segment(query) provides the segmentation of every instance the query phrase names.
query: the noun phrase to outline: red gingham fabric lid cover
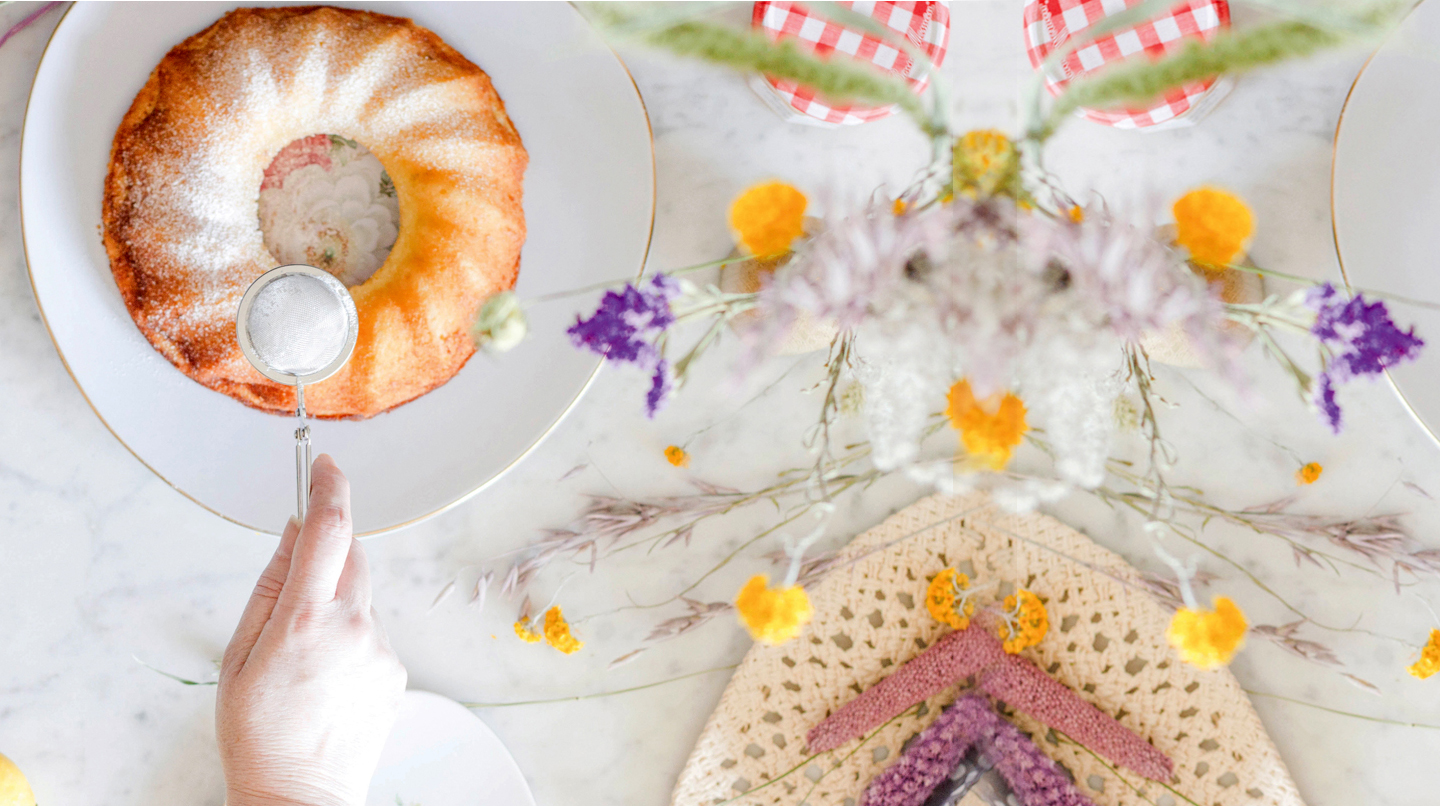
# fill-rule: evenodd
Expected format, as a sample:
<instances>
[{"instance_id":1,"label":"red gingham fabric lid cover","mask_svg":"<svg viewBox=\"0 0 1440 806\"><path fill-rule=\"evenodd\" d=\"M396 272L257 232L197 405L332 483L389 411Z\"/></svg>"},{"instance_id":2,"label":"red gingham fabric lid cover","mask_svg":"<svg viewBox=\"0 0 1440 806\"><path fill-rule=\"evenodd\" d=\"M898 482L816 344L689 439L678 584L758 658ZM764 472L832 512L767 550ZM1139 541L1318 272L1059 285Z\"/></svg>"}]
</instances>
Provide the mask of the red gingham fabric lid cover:
<instances>
[{"instance_id":1,"label":"red gingham fabric lid cover","mask_svg":"<svg viewBox=\"0 0 1440 806\"><path fill-rule=\"evenodd\" d=\"M1045 79L1052 94L1057 94L1072 80L1100 70L1105 66L1143 52L1147 58L1155 58L1178 50L1188 39L1197 37L1206 42L1229 25L1229 6L1227 0L1183 0L1159 16L1131 28L1121 29L1084 44L1060 63L1059 74L1046 74ZM1027 0L1024 12L1027 51L1032 65L1039 70L1053 50L1102 19L1138 4L1143 0ZM1084 115L1092 120L1121 128L1142 128L1163 123L1189 111L1214 84L1216 79L1187 83L1172 90L1147 109L1104 110L1084 109Z\"/></svg>"},{"instance_id":2,"label":"red gingham fabric lid cover","mask_svg":"<svg viewBox=\"0 0 1440 806\"><path fill-rule=\"evenodd\" d=\"M799 2L755 2L751 23L763 30L773 42L782 38L795 39L800 47L822 56L838 51L851 57L868 61L906 79L918 93L928 84L928 76L914 77L920 68L908 54L871 35L836 24ZM929 58L937 68L943 63L949 39L949 10L945 2L893 2L882 0L867 2L841 2L853 11L867 15L901 34ZM886 117L895 111L894 105L875 107L831 104L813 90L790 81L767 76L766 80L791 107L804 115L834 124L855 124Z\"/></svg>"}]
</instances>

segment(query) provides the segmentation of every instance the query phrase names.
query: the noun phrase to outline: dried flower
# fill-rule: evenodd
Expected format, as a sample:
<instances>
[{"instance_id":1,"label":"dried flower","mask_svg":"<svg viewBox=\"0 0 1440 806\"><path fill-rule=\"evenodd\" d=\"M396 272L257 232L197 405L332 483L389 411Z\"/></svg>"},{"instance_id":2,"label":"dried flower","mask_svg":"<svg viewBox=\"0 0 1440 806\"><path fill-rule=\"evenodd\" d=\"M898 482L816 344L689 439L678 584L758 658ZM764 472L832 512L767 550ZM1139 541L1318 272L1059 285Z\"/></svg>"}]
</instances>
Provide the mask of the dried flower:
<instances>
[{"instance_id":1,"label":"dried flower","mask_svg":"<svg viewBox=\"0 0 1440 806\"><path fill-rule=\"evenodd\" d=\"M1074 223L1082 223L1085 219L1085 214L1083 208L1078 205L1071 205L1066 212L1068 219Z\"/></svg>"},{"instance_id":2,"label":"dried flower","mask_svg":"<svg viewBox=\"0 0 1440 806\"><path fill-rule=\"evenodd\" d=\"M808 596L803 588L797 585L784 588L770 588L767 576L762 574L752 577L736 596L735 605L741 621L754 639L772 645L779 645L796 637L812 617L814 612Z\"/></svg>"},{"instance_id":3,"label":"dried flower","mask_svg":"<svg viewBox=\"0 0 1440 806\"><path fill-rule=\"evenodd\" d=\"M999 641L986 630L975 628L950 632L885 678L842 706L807 733L807 748L813 753L831 750L881 725L898 714L966 678L979 673L1005 656Z\"/></svg>"},{"instance_id":4,"label":"dried flower","mask_svg":"<svg viewBox=\"0 0 1440 806\"><path fill-rule=\"evenodd\" d=\"M875 776L865 790L860 802L862 806L921 806L940 783L944 781L977 739L984 725L983 716L985 712L994 713L980 697L968 696L959 699L920 733L896 762Z\"/></svg>"},{"instance_id":5,"label":"dried flower","mask_svg":"<svg viewBox=\"0 0 1440 806\"><path fill-rule=\"evenodd\" d=\"M657 624L645 640L649 642L663 641L686 633L708 622L720 613L735 608L732 603L723 601L706 603L686 597L681 597L682 602L687 606L690 612L686 615L667 619Z\"/></svg>"},{"instance_id":6,"label":"dried flower","mask_svg":"<svg viewBox=\"0 0 1440 806\"><path fill-rule=\"evenodd\" d=\"M675 321L670 302L681 293L680 284L666 275L658 274L640 288L628 283L621 291L607 291L602 298L600 306L588 320L579 318L567 331L576 347L590 350L610 361L633 364L652 374L652 383L646 399L646 413L652 416L672 390L668 364L652 342Z\"/></svg>"},{"instance_id":7,"label":"dried flower","mask_svg":"<svg viewBox=\"0 0 1440 806\"><path fill-rule=\"evenodd\" d=\"M998 639L986 630L978 628L953 631L830 715L807 733L807 748L813 753L829 751L878 727L896 715L972 675L980 674L981 689L1073 738L1106 758L1155 780L1169 780L1174 765L1167 756L1059 683L1022 656L1005 654Z\"/></svg>"},{"instance_id":8,"label":"dried flower","mask_svg":"<svg viewBox=\"0 0 1440 806\"><path fill-rule=\"evenodd\" d=\"M1019 159L1013 143L1002 131L991 129L970 131L956 140L953 151L954 192L981 198L1002 194L1018 199L1020 194Z\"/></svg>"},{"instance_id":9,"label":"dried flower","mask_svg":"<svg viewBox=\"0 0 1440 806\"><path fill-rule=\"evenodd\" d=\"M1192 82L1208 80L1221 73L1238 74L1283 60L1307 56L1329 48L1379 35L1402 17L1409 4L1359 4L1355 13L1344 13L1323 27L1297 19L1283 19L1277 22L1223 32L1208 42L1194 41L1178 51L1157 59L1133 59L1070 83L1042 121L1034 121L1027 128L1031 137L1044 141L1079 108L1106 108L1147 103L1172 89Z\"/></svg>"},{"instance_id":10,"label":"dried flower","mask_svg":"<svg viewBox=\"0 0 1440 806\"><path fill-rule=\"evenodd\" d=\"M865 423L876 467L920 472L920 442L942 397L963 377L976 400L1009 390L1024 400L1026 425L1044 426L1061 482L1090 487L1102 482L1113 423L1110 411L1121 384L1115 380L1124 343L1173 325L1195 335L1204 355L1218 355L1220 309L1177 252L1156 241L1151 232L1127 225L1099 209L1081 223L1024 211L1011 199L998 195L980 201L958 196L951 204L916 207L897 219L886 203L831 220L797 248L793 258L758 295L758 309L769 327L782 329L804 318L835 321L841 330L854 333L854 372L865 388ZM1004 442L998 442L967 470L979 470L1005 459ZM949 462L927 480L940 484L959 484ZM776 341L773 331L752 339L758 351Z\"/></svg>"},{"instance_id":11,"label":"dried flower","mask_svg":"<svg viewBox=\"0 0 1440 806\"><path fill-rule=\"evenodd\" d=\"M1243 644L1248 624L1243 612L1228 597L1214 598L1214 609L1210 611L1182 608L1176 612L1167 631L1168 642L1179 651L1182 660L1204 670L1213 669L1229 663Z\"/></svg>"},{"instance_id":12,"label":"dried flower","mask_svg":"<svg viewBox=\"0 0 1440 806\"><path fill-rule=\"evenodd\" d=\"M984 401L977 401L967 380L961 379L950 388L946 412L952 426L959 432L966 451L982 465L993 470L1003 470L1028 429L1025 417L1026 410L1021 400L1013 394L994 395Z\"/></svg>"},{"instance_id":13,"label":"dried flower","mask_svg":"<svg viewBox=\"0 0 1440 806\"><path fill-rule=\"evenodd\" d=\"M1319 479L1323 471L1322 465L1317 462L1309 462L1296 471L1295 478L1298 485L1308 485L1312 484Z\"/></svg>"},{"instance_id":14,"label":"dried flower","mask_svg":"<svg viewBox=\"0 0 1440 806\"><path fill-rule=\"evenodd\" d=\"M937 575L928 587L926 598L926 607L931 616L957 630L967 629L974 611L974 604L968 595L969 579L967 575L959 572L954 568L946 568Z\"/></svg>"},{"instance_id":15,"label":"dried flower","mask_svg":"<svg viewBox=\"0 0 1440 806\"><path fill-rule=\"evenodd\" d=\"M522 619L516 621L513 626L516 635L523 641L527 643L537 643L545 639L540 633L531 629L527 620Z\"/></svg>"},{"instance_id":16,"label":"dried flower","mask_svg":"<svg viewBox=\"0 0 1440 806\"><path fill-rule=\"evenodd\" d=\"M470 330L470 334L477 347L493 354L506 352L518 345L528 332L528 321L517 296L513 291L502 291L493 295L482 305Z\"/></svg>"},{"instance_id":17,"label":"dried flower","mask_svg":"<svg viewBox=\"0 0 1440 806\"><path fill-rule=\"evenodd\" d=\"M1094 806L1093 802L1078 790L1064 771L1038 747L1035 742L1018 728L997 714L985 721L980 743L987 757L991 759L1019 802L1028 806Z\"/></svg>"},{"instance_id":18,"label":"dried flower","mask_svg":"<svg viewBox=\"0 0 1440 806\"><path fill-rule=\"evenodd\" d=\"M665 448L664 453L665 458L672 466L679 467L688 467L690 462L689 454L683 449L675 445L670 445Z\"/></svg>"},{"instance_id":19,"label":"dried flower","mask_svg":"<svg viewBox=\"0 0 1440 806\"><path fill-rule=\"evenodd\" d=\"M1330 353L1330 359L1315 385L1314 402L1336 434L1341 429L1341 411L1335 399L1334 386L1356 377L1378 375L1391 366L1415 358L1425 342L1414 335L1413 327L1403 332L1392 321L1384 302L1367 302L1359 293L1346 301L1329 282L1308 291L1305 302L1317 315L1311 332Z\"/></svg>"},{"instance_id":20,"label":"dried flower","mask_svg":"<svg viewBox=\"0 0 1440 806\"><path fill-rule=\"evenodd\" d=\"M1021 588L1004 599L1001 615L1001 623L997 626L998 637L1003 640L1004 651L1009 654L1015 654L1028 647L1039 643L1048 632L1048 615L1045 607L1037 595L1030 591Z\"/></svg>"},{"instance_id":21,"label":"dried flower","mask_svg":"<svg viewBox=\"0 0 1440 806\"><path fill-rule=\"evenodd\" d=\"M904 214L908 206L903 198L896 198L893 202L892 209L893 215L900 216Z\"/></svg>"},{"instance_id":22,"label":"dried flower","mask_svg":"<svg viewBox=\"0 0 1440 806\"><path fill-rule=\"evenodd\" d=\"M789 251L793 242L804 233L804 214L808 203L805 195L792 186L781 182L773 181L752 186L735 199L730 208L729 221L741 246L750 254L761 258L779 256Z\"/></svg>"},{"instance_id":23,"label":"dried flower","mask_svg":"<svg viewBox=\"0 0 1440 806\"><path fill-rule=\"evenodd\" d=\"M999 661L987 668L981 676L979 686L985 692L1070 737L1101 756L1153 780L1169 781L1173 773L1174 764L1170 758L1110 716L1084 700L1068 687L1051 677L1024 656L1002 654Z\"/></svg>"},{"instance_id":24,"label":"dried flower","mask_svg":"<svg viewBox=\"0 0 1440 806\"><path fill-rule=\"evenodd\" d=\"M1421 657L1406 669L1413 676L1419 679L1426 679L1440 671L1440 629L1432 629L1427 643L1422 650Z\"/></svg>"},{"instance_id":25,"label":"dried flower","mask_svg":"<svg viewBox=\"0 0 1440 806\"><path fill-rule=\"evenodd\" d=\"M1212 267L1225 267L1244 252L1254 230L1254 220L1250 208L1238 197L1224 190L1207 186L1190 191L1174 202L1172 209L1177 228L1177 243L1188 251L1192 260Z\"/></svg>"},{"instance_id":26,"label":"dried flower","mask_svg":"<svg viewBox=\"0 0 1440 806\"><path fill-rule=\"evenodd\" d=\"M1277 626L1259 624L1250 628L1250 632L1272 642L1278 647L1306 660L1325 666L1341 666L1342 662L1329 647L1314 641L1296 637L1295 633L1307 622L1304 618L1284 625Z\"/></svg>"},{"instance_id":27,"label":"dried flower","mask_svg":"<svg viewBox=\"0 0 1440 806\"><path fill-rule=\"evenodd\" d=\"M861 806L920 806L950 774L972 745L977 746L1008 784L1018 802L1030 806L1093 806L1093 802L1080 793L1059 766L1019 729L995 712L983 695L969 694L958 699L915 739L896 762L874 778L862 797Z\"/></svg>"},{"instance_id":28,"label":"dried flower","mask_svg":"<svg viewBox=\"0 0 1440 806\"><path fill-rule=\"evenodd\" d=\"M575 638L572 634L569 625L565 619L559 606L553 606L545 613L543 630L545 642L554 648L565 654L573 654L583 647L583 642Z\"/></svg>"}]
</instances>

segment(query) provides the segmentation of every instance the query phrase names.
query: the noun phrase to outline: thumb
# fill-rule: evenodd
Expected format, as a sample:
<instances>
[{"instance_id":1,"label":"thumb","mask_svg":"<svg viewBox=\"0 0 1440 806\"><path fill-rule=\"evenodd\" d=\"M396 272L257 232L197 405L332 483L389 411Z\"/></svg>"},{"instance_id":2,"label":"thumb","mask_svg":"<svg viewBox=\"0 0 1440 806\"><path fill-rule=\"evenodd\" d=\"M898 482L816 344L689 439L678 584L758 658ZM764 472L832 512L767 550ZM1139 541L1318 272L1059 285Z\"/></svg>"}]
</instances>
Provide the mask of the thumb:
<instances>
[{"instance_id":1,"label":"thumb","mask_svg":"<svg viewBox=\"0 0 1440 806\"><path fill-rule=\"evenodd\" d=\"M222 662L222 671L238 671L242 668L259 636L270 617L287 580L291 564L293 549L301 527L300 522L292 516L283 530L279 545L257 582L224 655Z\"/></svg>"}]
</instances>

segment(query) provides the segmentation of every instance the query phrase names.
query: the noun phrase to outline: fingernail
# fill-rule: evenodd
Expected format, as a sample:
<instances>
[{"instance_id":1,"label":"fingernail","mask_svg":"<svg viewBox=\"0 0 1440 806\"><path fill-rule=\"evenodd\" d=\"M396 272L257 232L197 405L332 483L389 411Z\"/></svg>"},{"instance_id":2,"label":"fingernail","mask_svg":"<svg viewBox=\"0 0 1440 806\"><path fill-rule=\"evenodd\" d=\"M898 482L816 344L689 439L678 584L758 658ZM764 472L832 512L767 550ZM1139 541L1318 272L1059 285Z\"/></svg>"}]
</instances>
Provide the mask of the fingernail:
<instances>
[{"instance_id":1,"label":"fingernail","mask_svg":"<svg viewBox=\"0 0 1440 806\"><path fill-rule=\"evenodd\" d=\"M288 517L287 529L292 527L297 530L302 527L302 523L294 514Z\"/></svg>"}]
</instances>

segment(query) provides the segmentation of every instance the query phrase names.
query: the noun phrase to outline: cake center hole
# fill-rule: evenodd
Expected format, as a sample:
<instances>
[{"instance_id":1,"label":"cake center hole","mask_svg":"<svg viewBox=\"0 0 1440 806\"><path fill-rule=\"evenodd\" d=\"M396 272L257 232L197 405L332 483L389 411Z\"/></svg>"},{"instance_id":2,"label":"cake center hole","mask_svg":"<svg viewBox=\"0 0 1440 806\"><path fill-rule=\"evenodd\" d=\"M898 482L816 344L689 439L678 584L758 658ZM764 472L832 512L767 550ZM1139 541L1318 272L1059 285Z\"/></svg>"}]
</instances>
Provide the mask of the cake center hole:
<instances>
[{"instance_id":1,"label":"cake center hole","mask_svg":"<svg viewBox=\"0 0 1440 806\"><path fill-rule=\"evenodd\" d=\"M399 212L396 188L377 157L361 144L337 135L318 134L292 141L277 154L266 169L259 193L259 220L265 246L279 264L305 263L330 272L350 288L365 282L385 262L398 236Z\"/></svg>"}]
</instances>

